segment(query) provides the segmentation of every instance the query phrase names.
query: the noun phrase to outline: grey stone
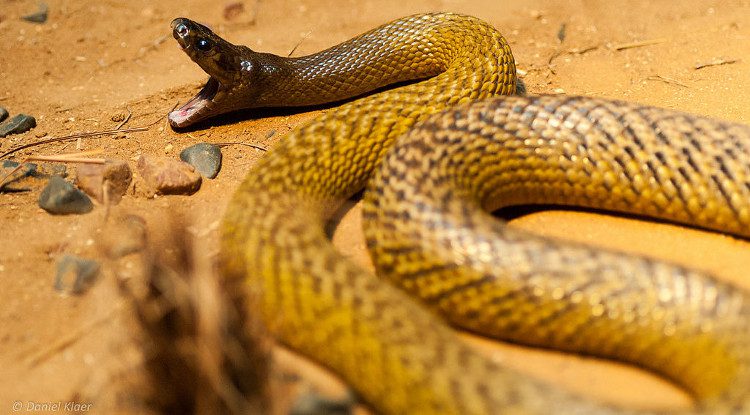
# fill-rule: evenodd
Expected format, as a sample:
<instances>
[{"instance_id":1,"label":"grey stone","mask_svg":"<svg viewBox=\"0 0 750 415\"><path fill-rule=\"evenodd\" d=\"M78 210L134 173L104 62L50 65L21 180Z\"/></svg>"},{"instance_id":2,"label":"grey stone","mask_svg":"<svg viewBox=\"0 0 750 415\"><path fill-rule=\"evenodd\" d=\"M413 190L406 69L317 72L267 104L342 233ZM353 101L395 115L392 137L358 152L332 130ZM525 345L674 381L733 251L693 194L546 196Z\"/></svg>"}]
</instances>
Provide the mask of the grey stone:
<instances>
[{"instance_id":1,"label":"grey stone","mask_svg":"<svg viewBox=\"0 0 750 415\"><path fill-rule=\"evenodd\" d=\"M34 23L39 23L41 24L46 22L48 18L48 7L46 3L40 1L38 11L27 15L22 16L22 19Z\"/></svg>"},{"instance_id":2,"label":"grey stone","mask_svg":"<svg viewBox=\"0 0 750 415\"><path fill-rule=\"evenodd\" d=\"M48 182L47 186L41 192L38 202L39 206L48 212L54 214L80 214L90 212L93 208L93 204L88 196L79 190L59 176L52 176Z\"/></svg>"},{"instance_id":3,"label":"grey stone","mask_svg":"<svg viewBox=\"0 0 750 415\"><path fill-rule=\"evenodd\" d=\"M96 261L82 258L72 255L66 254L57 262L57 270L55 280L55 289L61 293L70 294L82 294L91 286L98 276L100 269L100 264Z\"/></svg>"},{"instance_id":4,"label":"grey stone","mask_svg":"<svg viewBox=\"0 0 750 415\"><path fill-rule=\"evenodd\" d=\"M23 114L19 114L0 124L0 137L4 137L11 134L19 134L28 131L36 126L36 121L34 117L29 115Z\"/></svg>"},{"instance_id":5,"label":"grey stone","mask_svg":"<svg viewBox=\"0 0 750 415\"><path fill-rule=\"evenodd\" d=\"M53 176L67 177L67 170L65 164L58 164L44 163L40 165L33 163L25 163L19 169L20 163L10 160L5 160L0 167L0 177L4 177L9 174L0 190L0 192L19 192L28 191L42 187L47 184L47 179Z\"/></svg>"},{"instance_id":6,"label":"grey stone","mask_svg":"<svg viewBox=\"0 0 750 415\"><path fill-rule=\"evenodd\" d=\"M20 192L29 191L40 186L39 173L37 169L37 165L33 163L25 163L22 167L18 162L10 160L5 160L2 164L2 168L0 168L0 179L5 178L4 184L0 188L0 192Z\"/></svg>"},{"instance_id":7,"label":"grey stone","mask_svg":"<svg viewBox=\"0 0 750 415\"><path fill-rule=\"evenodd\" d=\"M41 175L46 177L55 176L59 176L64 178L68 176L67 168L64 164L54 163L43 163L39 166L38 171Z\"/></svg>"},{"instance_id":8,"label":"grey stone","mask_svg":"<svg viewBox=\"0 0 750 415\"><path fill-rule=\"evenodd\" d=\"M297 398L289 412L290 415L349 415L353 414L353 410L354 400L349 397L341 399L332 399L321 395L315 392L307 392Z\"/></svg>"},{"instance_id":9,"label":"grey stone","mask_svg":"<svg viewBox=\"0 0 750 415\"><path fill-rule=\"evenodd\" d=\"M215 145L207 143L198 143L183 150L180 154L180 159L195 167L195 169L205 177L212 179L216 177L220 171L222 159L222 154L220 148Z\"/></svg>"},{"instance_id":10,"label":"grey stone","mask_svg":"<svg viewBox=\"0 0 750 415\"><path fill-rule=\"evenodd\" d=\"M20 163L12 160L4 160L2 166L4 168L14 168L20 165Z\"/></svg>"}]
</instances>

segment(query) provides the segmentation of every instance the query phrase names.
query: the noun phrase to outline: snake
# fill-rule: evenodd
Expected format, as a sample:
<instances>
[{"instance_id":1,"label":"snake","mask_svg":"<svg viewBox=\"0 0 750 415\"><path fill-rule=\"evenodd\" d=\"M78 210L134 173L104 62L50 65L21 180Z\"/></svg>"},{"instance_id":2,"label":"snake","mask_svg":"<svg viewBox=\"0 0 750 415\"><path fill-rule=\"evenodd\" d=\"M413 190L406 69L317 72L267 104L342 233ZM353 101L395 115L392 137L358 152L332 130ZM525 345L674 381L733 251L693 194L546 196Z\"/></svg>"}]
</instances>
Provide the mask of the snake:
<instances>
[{"instance_id":1,"label":"snake","mask_svg":"<svg viewBox=\"0 0 750 415\"><path fill-rule=\"evenodd\" d=\"M750 298L746 291L705 273L655 259L540 236L509 226L491 213L501 207L523 204L562 205L629 213L744 237L750 235L750 127L672 110L594 97L522 94L509 44L492 25L470 16L441 12L399 18L328 49L303 57L281 57L230 43L199 23L181 17L172 22L173 35L185 53L210 76L196 96L169 114L170 123L178 130L223 113L262 107L301 107L341 103L293 130L253 166L228 203L221 227L221 270L226 279L248 285L258 298L253 310L279 342L326 366L345 380L374 411L386 414L603 414L647 413L590 400L507 368L461 341L456 330L466 330L496 339L627 362L652 371L680 385L695 397L695 408L678 413L750 414ZM343 202L363 189L363 231L377 274L368 272L332 247L326 226Z\"/></svg>"}]
</instances>

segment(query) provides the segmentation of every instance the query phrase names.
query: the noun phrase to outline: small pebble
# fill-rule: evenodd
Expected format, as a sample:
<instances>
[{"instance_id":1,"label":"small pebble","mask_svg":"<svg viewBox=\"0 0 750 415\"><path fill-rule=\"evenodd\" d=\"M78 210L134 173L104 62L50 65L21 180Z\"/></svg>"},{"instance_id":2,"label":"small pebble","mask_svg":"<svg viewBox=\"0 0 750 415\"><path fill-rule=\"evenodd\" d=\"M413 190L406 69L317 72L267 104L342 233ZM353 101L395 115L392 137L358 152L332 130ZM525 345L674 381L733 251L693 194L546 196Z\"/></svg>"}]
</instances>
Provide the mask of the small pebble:
<instances>
[{"instance_id":1,"label":"small pebble","mask_svg":"<svg viewBox=\"0 0 750 415\"><path fill-rule=\"evenodd\" d=\"M180 159L191 165L204 176L210 179L214 179L218 174L221 168L222 156L220 148L215 145L207 143L198 143L183 150L180 154Z\"/></svg>"},{"instance_id":2,"label":"small pebble","mask_svg":"<svg viewBox=\"0 0 750 415\"><path fill-rule=\"evenodd\" d=\"M9 114L7 110L5 108L1 107L0 108L0 122L1 122L7 118Z\"/></svg>"},{"instance_id":3,"label":"small pebble","mask_svg":"<svg viewBox=\"0 0 750 415\"><path fill-rule=\"evenodd\" d=\"M225 5L223 14L225 19L229 21L234 20L245 11L244 4L239 1L235 2L232 2Z\"/></svg>"},{"instance_id":4,"label":"small pebble","mask_svg":"<svg viewBox=\"0 0 750 415\"><path fill-rule=\"evenodd\" d=\"M38 203L41 208L52 214L80 214L89 212L93 209L93 205L89 197L59 176L52 176L47 185L42 191L39 198Z\"/></svg>"},{"instance_id":5,"label":"small pebble","mask_svg":"<svg viewBox=\"0 0 750 415\"><path fill-rule=\"evenodd\" d=\"M23 167L19 169L6 178L4 183L0 189L0 191L7 192L16 192L29 191L31 190L36 178L39 176L37 170L37 165L33 163L25 163ZM2 164L2 169L0 169L0 178L2 178L9 174L19 166L18 162L10 160L5 160Z\"/></svg>"},{"instance_id":6,"label":"small pebble","mask_svg":"<svg viewBox=\"0 0 750 415\"><path fill-rule=\"evenodd\" d=\"M72 255L66 254L57 262L57 271L55 279L55 289L60 292L66 294L81 294L87 290L93 283L99 274L100 266L98 262L82 258Z\"/></svg>"},{"instance_id":7,"label":"small pebble","mask_svg":"<svg viewBox=\"0 0 750 415\"><path fill-rule=\"evenodd\" d=\"M4 160L2 166L5 169L14 169L20 165L20 163L16 161L10 160ZM24 167L28 170L29 174L32 174L36 172L37 166L35 163L26 163Z\"/></svg>"},{"instance_id":8,"label":"small pebble","mask_svg":"<svg viewBox=\"0 0 750 415\"><path fill-rule=\"evenodd\" d=\"M39 9L37 12L23 16L22 15L22 19L30 22L37 23L46 23L48 16L48 7L46 3L40 1L39 5Z\"/></svg>"},{"instance_id":9,"label":"small pebble","mask_svg":"<svg viewBox=\"0 0 750 415\"><path fill-rule=\"evenodd\" d=\"M57 163L43 163L39 166L38 171L40 175L49 177L50 176L59 176L64 178L68 176L67 169L66 165Z\"/></svg>"},{"instance_id":10,"label":"small pebble","mask_svg":"<svg viewBox=\"0 0 750 415\"><path fill-rule=\"evenodd\" d=\"M123 160L106 160L105 164L82 164L78 167L76 179L76 185L99 202L104 204L104 184L107 183L107 196L110 203L115 204L119 203L132 181L132 172L127 162Z\"/></svg>"},{"instance_id":11,"label":"small pebble","mask_svg":"<svg viewBox=\"0 0 750 415\"><path fill-rule=\"evenodd\" d=\"M308 392L298 397L295 401L289 412L290 415L349 415L353 413L354 400L349 397L342 399L333 399L326 397L314 392Z\"/></svg>"},{"instance_id":12,"label":"small pebble","mask_svg":"<svg viewBox=\"0 0 750 415\"><path fill-rule=\"evenodd\" d=\"M19 134L28 131L36 126L36 122L35 117L24 114L19 114L1 124L0 125L0 137L4 137L10 134Z\"/></svg>"},{"instance_id":13,"label":"small pebble","mask_svg":"<svg viewBox=\"0 0 750 415\"><path fill-rule=\"evenodd\" d=\"M196 171L194 167L184 162L170 158L150 156L143 155L138 160L137 168L147 187L150 195L161 194L183 194L187 195L195 193L200 188L201 182L201 175Z\"/></svg>"}]
</instances>

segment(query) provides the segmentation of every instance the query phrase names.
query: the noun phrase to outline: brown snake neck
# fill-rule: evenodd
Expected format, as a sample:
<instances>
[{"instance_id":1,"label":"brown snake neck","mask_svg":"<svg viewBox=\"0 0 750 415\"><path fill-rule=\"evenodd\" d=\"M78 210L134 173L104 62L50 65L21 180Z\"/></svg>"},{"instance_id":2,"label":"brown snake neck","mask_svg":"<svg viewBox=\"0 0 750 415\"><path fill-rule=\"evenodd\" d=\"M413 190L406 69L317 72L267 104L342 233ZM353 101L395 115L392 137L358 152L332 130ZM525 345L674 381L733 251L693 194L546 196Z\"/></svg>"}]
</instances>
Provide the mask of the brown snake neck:
<instances>
[{"instance_id":1,"label":"brown snake neck","mask_svg":"<svg viewBox=\"0 0 750 415\"><path fill-rule=\"evenodd\" d=\"M419 52L431 54L430 58L417 60L413 66L396 71L383 68L384 56L390 61L406 60L415 51L401 48L404 38L409 36L412 43L420 43L419 33L402 32L399 37L389 37L393 31L384 26L365 33L353 39L317 53L301 57L286 57L256 52L245 46L234 45L221 38L205 26L185 18L179 18L172 21L173 35L183 49L210 77L203 89L183 106L170 113L169 119L172 126L181 128L220 114L249 108L307 106L329 103L351 98L396 83L431 77L445 70L454 48L442 46ZM389 42L379 41L388 38Z\"/></svg>"}]
</instances>

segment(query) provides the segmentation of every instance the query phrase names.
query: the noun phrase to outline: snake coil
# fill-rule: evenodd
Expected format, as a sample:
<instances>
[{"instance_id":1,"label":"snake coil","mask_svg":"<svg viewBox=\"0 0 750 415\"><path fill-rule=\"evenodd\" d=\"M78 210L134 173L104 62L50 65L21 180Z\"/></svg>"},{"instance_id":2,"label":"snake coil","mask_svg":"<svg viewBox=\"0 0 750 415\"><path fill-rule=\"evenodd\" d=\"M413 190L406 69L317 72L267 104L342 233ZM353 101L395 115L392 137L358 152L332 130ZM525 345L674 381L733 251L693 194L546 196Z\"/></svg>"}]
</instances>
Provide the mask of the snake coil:
<instances>
[{"instance_id":1,"label":"snake coil","mask_svg":"<svg viewBox=\"0 0 750 415\"><path fill-rule=\"evenodd\" d=\"M656 261L533 236L507 227L486 213L501 206L524 203L556 203L636 213L750 237L750 128L673 111L601 99L551 96L491 98L517 91L514 62L508 44L493 27L475 18L447 13L434 13L401 18L320 53L298 58L283 58L232 45L188 18L173 21L174 35L187 54L211 76L197 97L170 114L170 123L179 128L221 113L244 108L314 104L350 98L394 82L425 80L351 101L294 130L252 169L229 204L222 227L222 258L225 275L246 280L259 292L262 315L274 335L287 345L327 365L352 385L366 401L382 413L529 414L615 414L629 411L587 401L499 366L460 342L453 330L435 317L436 311L452 324L493 337L632 362L658 372L689 389L698 400L697 413L750 413L750 300L747 293L701 273ZM340 203L368 184L364 210L366 239L379 273L394 284L375 278L337 253L326 237L323 225Z\"/></svg>"}]
</instances>

